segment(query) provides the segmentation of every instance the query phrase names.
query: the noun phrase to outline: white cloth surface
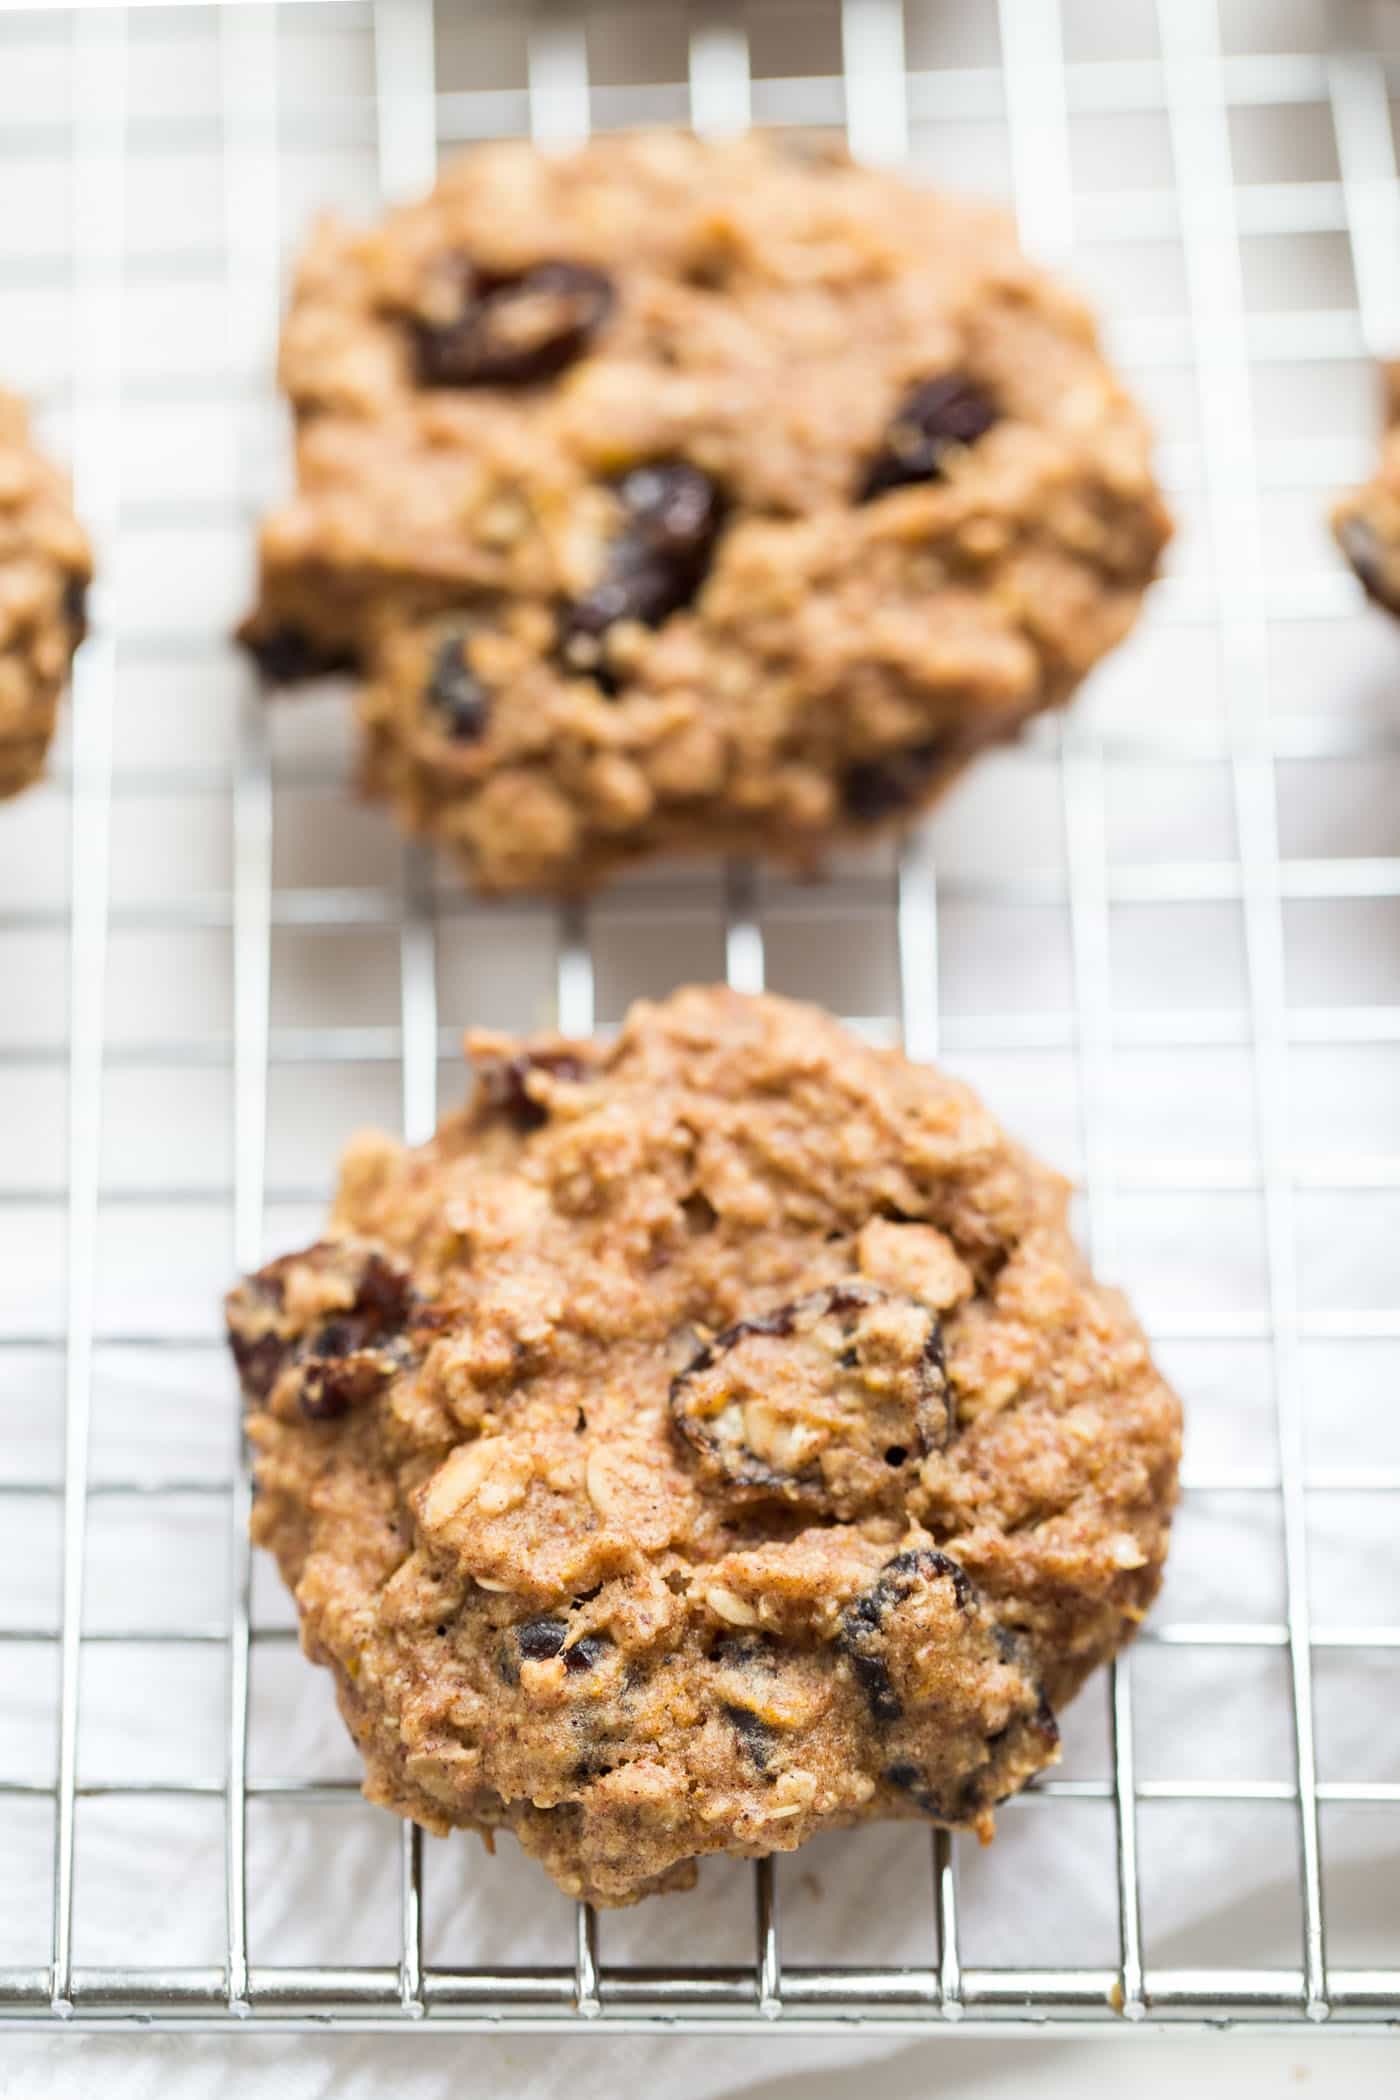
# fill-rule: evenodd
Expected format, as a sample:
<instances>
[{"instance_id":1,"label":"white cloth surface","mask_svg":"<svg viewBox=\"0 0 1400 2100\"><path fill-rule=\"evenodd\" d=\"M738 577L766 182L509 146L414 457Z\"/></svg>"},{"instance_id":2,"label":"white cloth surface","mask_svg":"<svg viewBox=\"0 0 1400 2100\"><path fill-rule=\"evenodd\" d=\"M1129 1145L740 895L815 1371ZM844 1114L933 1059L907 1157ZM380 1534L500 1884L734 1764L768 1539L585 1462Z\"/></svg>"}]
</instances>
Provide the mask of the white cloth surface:
<instances>
[{"instance_id":1,"label":"white cloth surface","mask_svg":"<svg viewBox=\"0 0 1400 2100\"><path fill-rule=\"evenodd\" d=\"M208 2100L229 2092L235 2075L240 2100L449 2100L501 2095L513 2100L618 2100L619 2095L685 2094L689 2100L930 2100L1063 2100L1071 2093L1129 2092L1149 2100L1272 2100L1291 2092L1321 2100L1389 2100L1395 2089L1396 2040L1305 2035L1296 2037L1142 2038L1133 2042L933 2039L880 2048L828 2040L610 2037L582 2042L569 2037L260 2038L243 2043L180 2036L73 2037L61 2048L50 2042L0 2038L0 2097L24 2100Z\"/></svg>"}]
</instances>

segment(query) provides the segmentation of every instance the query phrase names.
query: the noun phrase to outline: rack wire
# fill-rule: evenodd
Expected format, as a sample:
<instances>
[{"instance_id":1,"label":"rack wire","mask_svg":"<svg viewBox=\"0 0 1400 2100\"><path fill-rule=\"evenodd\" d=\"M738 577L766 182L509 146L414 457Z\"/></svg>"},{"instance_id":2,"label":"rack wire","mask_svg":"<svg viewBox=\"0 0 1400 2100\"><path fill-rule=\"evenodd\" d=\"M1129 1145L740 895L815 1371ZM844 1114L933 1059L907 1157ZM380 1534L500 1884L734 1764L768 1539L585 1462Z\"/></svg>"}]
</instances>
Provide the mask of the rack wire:
<instances>
[{"instance_id":1,"label":"rack wire","mask_svg":"<svg viewBox=\"0 0 1400 2100\"><path fill-rule=\"evenodd\" d=\"M1288 912L1400 900L1400 844L1290 852L1279 835L1282 768L1349 760L1379 770L1400 807L1400 712L1281 707L1271 689L1278 652L1305 623L1346 638L1363 631L1356 589L1322 549L1282 566L1268 534L1280 490L1312 502L1365 465L1361 442L1258 435L1259 370L1339 365L1400 347L1400 199L1389 108L1400 74L1365 6L1320 9L1314 41L1283 51L1240 32L1233 0L1170 0L1122 11L1123 45L1081 56L1085 12L1066 0L1000 0L993 50L930 47L930 28L989 16L915 0L758 0L509 15L402 0L325 7L282 5L168 9L162 25L198 18L218 93L205 117L151 115L142 74L152 49L138 10L0 11L0 61L34 59L59 79L61 114L9 125L5 155L56 155L71 185L73 238L62 259L0 247L0 295L64 283L71 300L72 361L43 404L68 425L79 503L104 553L96 621L75 670L70 751L34 820L37 835L68 837L67 896L0 901L0 938L67 939L67 1031L0 1035L0 1219L58 1211L66 1223L65 1298L51 1326L0 1312L0 1362L62 1365L62 1472L0 1479L0 1503L39 1502L61 1522L56 1618L13 1626L0 1589L0 1644L57 1658L52 1769L0 1777L0 1803L47 1817L53 1890L43 1957L0 1967L0 2023L185 2027L827 2029L861 2018L891 2031L1112 2033L1145 2026L1400 2024L1400 1967L1329 1960L1326 1812L1364 1807L1393 1838L1400 1782L1323 1773L1314 1682L1319 1657L1400 1650L1400 1613L1342 1623L1319 1612L1309 1566L1312 1498L1400 1494L1400 1464L1319 1464L1309 1439L1305 1349L1400 1343L1400 1303L1315 1305L1299 1285L1301 1209L1317 1190L1386 1197L1400 1189L1400 1156L1302 1147L1288 1097L1299 1051L1400 1045L1400 997L1299 1000L1292 983ZM1134 1746L1134 1659L1111 1673L1107 1771L1040 1782L1007 1816L1094 1801L1111 1814L1116 1953L1102 1965L987 1965L969 1960L961 1927L962 1842L933 1834L928 1899L898 1963L835 1966L785 1958L779 1899L788 1868L753 1868L753 1945L718 1964L640 1966L606 1960L594 1911L577 1907L571 1960L529 1967L429 1961L422 1833L404 1827L398 1857L397 1959L329 1967L256 1960L250 1942L249 1805L343 1803L353 1781L250 1773L250 1703L258 1657L292 1635L255 1612L246 1455L227 1473L98 1475L91 1458L98 1353L217 1350L217 1332L114 1327L103 1311L104 1220L147 1206L172 1244L200 1205L228 1216L230 1270L262 1260L269 1215L317 1197L282 1171L268 1100L286 1069L396 1072L404 1133L420 1139L434 1124L439 1066L468 1017L442 991L445 937L552 946L552 1018L585 1035L601 1011L598 941L703 921L732 984L786 983L793 927L890 944L888 999L852 1019L928 1058L1071 1056L1085 1232L1101 1265L1117 1268L1124 1204L1247 1194L1262 1216L1263 1301L1153 1328L1159 1344L1241 1343L1266 1349L1274 1418L1241 1464L1193 1470L1190 1496L1235 1495L1279 1514L1284 1608L1274 1615L1156 1619L1138 1651L1278 1655L1286 1666L1290 1777L1146 1777ZM1088 243L1175 243L1185 276L1180 315L1109 309L1124 362L1189 382L1167 458L1175 484L1201 500L1209 560L1162 585L1149 627L1205 639L1222 670L1219 718L1175 712L1159 689L1124 722L1085 704L1035 745L1058 778L1063 864L1000 863L965 876L920 841L803 889L751 871L638 878L588 907L480 906L409 846L393 880L310 884L277 878L278 794L337 785L323 762L277 752L281 731L240 672L230 750L154 767L117 757L122 692L174 664L193 690L232 660L213 626L152 628L127 614L110 579L137 528L188 525L194 510L142 488L121 421L215 394L233 440L232 516L246 533L259 506L268 390L245 379L269 353L285 261L281 178L317 123L369 123L380 191L408 195L429 181L440 145L522 129L549 143L652 116L718 133L754 122L845 129L857 154L899 163L949 127L1001 127L1007 177L1030 246L1072 266ZM126 1796L206 1799L223 1814L222 1958L202 1965L81 1961L74 1912L86 1804ZM1145 1805L1276 1807L1292 1820L1285 1861L1300 1904L1292 1959L1253 1968L1151 1959L1139 1823ZM225 1725L221 1772L182 1781L87 1774L82 1758L85 1658L164 1642L219 1660ZM130 1496L157 1537L175 1501L192 1498L228 1531L228 1610L203 1622L90 1624L92 1512ZM232 1133L228 1180L125 1184L104 1165L104 1093L114 1074L151 1071L226 1074ZM1236 1050L1248 1074L1242 1149L1127 1151L1111 1112L1120 1055ZM948 912L964 905L1062 909L1071 948L1067 999L976 1008L940 996ZM1244 972L1238 1001L1125 998L1114 924L1124 910L1201 905L1239 913ZM226 1027L113 1030L114 941L128 935L210 935L222 943L233 988ZM114 818L150 796L226 811L232 840L226 884L129 896L113 888ZM235 379L142 380L123 357L123 316L133 283L204 278L220 296ZM274 1018L277 940L349 933L394 942L394 1016ZM1218 772L1228 788L1230 851L1129 860L1114 849L1119 780L1146 766ZM127 220L134 183L198 134L219 165L218 238L133 262ZM1344 235L1356 296L1262 309L1245 284L1246 240ZM1329 113L1337 175L1240 181L1232 128L1241 109ZM368 38L372 93L308 114L278 109L282 36ZM1114 112L1165 124L1170 168L1154 186L1086 189L1075 178L1075 125ZM66 1082L66 1179L43 1186L14 1164L22 1085L38 1073ZM485 37L504 22L511 51L484 84L439 85L444 34ZM661 55L590 71L642 18ZM753 61L778 36L792 66Z\"/></svg>"}]
</instances>

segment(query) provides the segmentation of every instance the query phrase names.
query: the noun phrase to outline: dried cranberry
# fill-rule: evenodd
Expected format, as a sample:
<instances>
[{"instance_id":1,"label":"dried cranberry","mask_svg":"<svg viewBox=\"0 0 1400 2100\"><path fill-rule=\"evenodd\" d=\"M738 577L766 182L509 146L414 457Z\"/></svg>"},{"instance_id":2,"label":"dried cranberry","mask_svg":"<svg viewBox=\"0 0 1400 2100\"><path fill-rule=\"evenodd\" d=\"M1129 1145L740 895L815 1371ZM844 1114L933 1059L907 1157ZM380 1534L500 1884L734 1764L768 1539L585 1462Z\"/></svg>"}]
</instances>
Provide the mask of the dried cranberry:
<instances>
[{"instance_id":1,"label":"dried cranberry","mask_svg":"<svg viewBox=\"0 0 1400 2100\"><path fill-rule=\"evenodd\" d=\"M638 535L645 534L651 549L687 560L706 550L717 526L720 505L718 488L707 474L683 460L645 464L629 471L619 483L619 495Z\"/></svg>"},{"instance_id":2,"label":"dried cranberry","mask_svg":"<svg viewBox=\"0 0 1400 2100\"><path fill-rule=\"evenodd\" d=\"M608 1635L601 1633L587 1633L563 1650L564 1667L571 1675L590 1671L612 1643Z\"/></svg>"},{"instance_id":3,"label":"dried cranberry","mask_svg":"<svg viewBox=\"0 0 1400 2100\"><path fill-rule=\"evenodd\" d=\"M898 487L940 478L948 452L974 444L999 420L998 411L985 392L962 373L946 373L915 385L903 396L888 427L881 448L868 465L859 492L860 501L868 501Z\"/></svg>"},{"instance_id":4,"label":"dried cranberry","mask_svg":"<svg viewBox=\"0 0 1400 2100\"><path fill-rule=\"evenodd\" d=\"M88 587L87 579L79 576L72 576L65 583L62 600L62 611L64 620L72 632L75 646L84 638L87 630L86 612Z\"/></svg>"},{"instance_id":5,"label":"dried cranberry","mask_svg":"<svg viewBox=\"0 0 1400 2100\"><path fill-rule=\"evenodd\" d=\"M655 627L694 598L706 576L723 516L722 494L709 476L685 461L661 461L633 469L618 482L617 493L625 515L624 527L609 548L604 574L596 585L563 610L560 626L560 645L567 664L595 676L607 687L610 679L600 646L613 624L625 620Z\"/></svg>"},{"instance_id":6,"label":"dried cranberry","mask_svg":"<svg viewBox=\"0 0 1400 2100\"><path fill-rule=\"evenodd\" d=\"M315 1350L303 1366L297 1403L308 1422L332 1422L364 1401L369 1401L395 1374L395 1362L383 1353L353 1347L345 1350Z\"/></svg>"},{"instance_id":7,"label":"dried cranberry","mask_svg":"<svg viewBox=\"0 0 1400 2100\"><path fill-rule=\"evenodd\" d=\"M725 1669L760 1672L771 1677L776 1671L777 1663L772 1644L765 1635L725 1633L714 1639L709 1649L710 1659Z\"/></svg>"},{"instance_id":8,"label":"dried cranberry","mask_svg":"<svg viewBox=\"0 0 1400 2100\"><path fill-rule=\"evenodd\" d=\"M293 1344L272 1333L265 1333L252 1342L236 1331L230 1331L230 1345L240 1382L246 1394L259 1401L266 1401L292 1352Z\"/></svg>"},{"instance_id":9,"label":"dried cranberry","mask_svg":"<svg viewBox=\"0 0 1400 2100\"><path fill-rule=\"evenodd\" d=\"M586 1067L578 1057L566 1051L524 1051L511 1058L494 1062L482 1069L482 1085L486 1104L491 1110L502 1113L523 1134L542 1127L548 1119L546 1107L529 1093L525 1082L531 1070L541 1070L562 1081L581 1081L586 1075Z\"/></svg>"},{"instance_id":10,"label":"dried cranberry","mask_svg":"<svg viewBox=\"0 0 1400 2100\"><path fill-rule=\"evenodd\" d=\"M895 1760L881 1773L884 1780L906 1795L921 1813L940 1823L956 1825L970 1822L1006 1798L1018 1782L1007 1783L1005 1759L994 1756L985 1764L961 1777L948 1791L937 1792L931 1784L929 1775L911 1760ZM1042 1690L1031 1681L1038 1698L1033 1714L1019 1714L985 1741L989 1752L1015 1751L1028 1735L1039 1737L1045 1752L1052 1752L1060 1737L1059 1726ZM1021 1662L1019 1651L1014 1659Z\"/></svg>"},{"instance_id":11,"label":"dried cranberry","mask_svg":"<svg viewBox=\"0 0 1400 2100\"><path fill-rule=\"evenodd\" d=\"M462 269L462 313L444 325L414 323L417 376L421 385L432 387L532 385L552 378L587 352L615 306L615 288L605 273L586 264L554 259L511 274Z\"/></svg>"},{"instance_id":12,"label":"dried cranberry","mask_svg":"<svg viewBox=\"0 0 1400 2100\"><path fill-rule=\"evenodd\" d=\"M1033 1649L1026 1638L999 1621L960 1565L936 1548L912 1548L897 1554L843 1611L837 1640L883 1738L882 1778L924 1814L948 1825L972 1822L1015 1790L1052 1757L1059 1733L1034 1667Z\"/></svg>"},{"instance_id":13,"label":"dried cranberry","mask_svg":"<svg viewBox=\"0 0 1400 2100\"><path fill-rule=\"evenodd\" d=\"M841 781L841 801L847 818L858 824L872 824L913 807L924 797L936 772L952 755L947 740L938 740L890 753L880 758L855 762L846 768Z\"/></svg>"},{"instance_id":14,"label":"dried cranberry","mask_svg":"<svg viewBox=\"0 0 1400 2100\"><path fill-rule=\"evenodd\" d=\"M958 1563L936 1549L911 1549L897 1555L883 1567L875 1585L855 1598L843 1612L839 1641L877 1721L896 1721L902 1716L903 1705L893 1686L886 1655L888 1623L907 1601L935 1581L950 1580L958 1609L967 1614L973 1608L974 1594L968 1575Z\"/></svg>"},{"instance_id":15,"label":"dried cranberry","mask_svg":"<svg viewBox=\"0 0 1400 2100\"><path fill-rule=\"evenodd\" d=\"M339 674L355 669L354 654L342 648L333 648L314 640L302 629L292 624L283 624L264 631L245 630L243 639L264 681L274 686L304 682L314 678Z\"/></svg>"},{"instance_id":16,"label":"dried cranberry","mask_svg":"<svg viewBox=\"0 0 1400 2100\"><path fill-rule=\"evenodd\" d=\"M585 1784L607 1776L617 1767L598 1752L588 1753L578 1759L572 1769L572 1776L576 1782Z\"/></svg>"},{"instance_id":17,"label":"dried cranberry","mask_svg":"<svg viewBox=\"0 0 1400 2100\"><path fill-rule=\"evenodd\" d=\"M741 1744L758 1771L766 1770L770 1761L773 1744L773 1732L760 1716L738 1705L724 1704L722 1712L733 1728Z\"/></svg>"},{"instance_id":18,"label":"dried cranberry","mask_svg":"<svg viewBox=\"0 0 1400 2100\"><path fill-rule=\"evenodd\" d=\"M437 647L425 696L426 704L437 718L446 735L455 742L473 742L479 740L486 730L490 708L489 693L470 665L467 638L459 633L444 638Z\"/></svg>"},{"instance_id":19,"label":"dried cranberry","mask_svg":"<svg viewBox=\"0 0 1400 2100\"><path fill-rule=\"evenodd\" d=\"M531 1660L545 1660L557 1655L564 1643L567 1633L567 1623L558 1617L546 1616L524 1622L516 1630L516 1642L522 1657Z\"/></svg>"},{"instance_id":20,"label":"dried cranberry","mask_svg":"<svg viewBox=\"0 0 1400 2100\"><path fill-rule=\"evenodd\" d=\"M984 1806L991 1806L996 1795L987 1787L987 1770L963 1777L948 1795L936 1794L929 1785L927 1775L913 1762L898 1760L890 1764L881 1775L885 1781L906 1795L921 1813L938 1823L957 1825L972 1820Z\"/></svg>"},{"instance_id":21,"label":"dried cranberry","mask_svg":"<svg viewBox=\"0 0 1400 2100\"><path fill-rule=\"evenodd\" d=\"M413 1300L413 1289L407 1273L394 1267L378 1253L372 1251L365 1260L356 1285L353 1310L367 1317L375 1326L384 1327L400 1324L407 1315Z\"/></svg>"},{"instance_id":22,"label":"dried cranberry","mask_svg":"<svg viewBox=\"0 0 1400 2100\"><path fill-rule=\"evenodd\" d=\"M326 1242L272 1263L243 1282L228 1299L230 1345L245 1393L256 1402L265 1403L284 1372L295 1368L297 1401L304 1418L315 1422L336 1419L376 1393L411 1357L414 1349L403 1330L416 1306L410 1276L377 1251ZM351 1287L351 1304L310 1333L282 1335L266 1327L268 1308L285 1309L285 1273L293 1265L316 1269Z\"/></svg>"},{"instance_id":23,"label":"dried cranberry","mask_svg":"<svg viewBox=\"0 0 1400 2100\"><path fill-rule=\"evenodd\" d=\"M671 1381L670 1407L673 1424L697 1460L701 1477L751 1498L777 1498L844 1516L901 1498L903 1487L889 1476L914 1450L921 1456L946 1444L953 1429L953 1412L937 1317L931 1309L860 1278L817 1291L726 1330L707 1343ZM773 1378L775 1340L790 1373L786 1387Z\"/></svg>"}]
</instances>

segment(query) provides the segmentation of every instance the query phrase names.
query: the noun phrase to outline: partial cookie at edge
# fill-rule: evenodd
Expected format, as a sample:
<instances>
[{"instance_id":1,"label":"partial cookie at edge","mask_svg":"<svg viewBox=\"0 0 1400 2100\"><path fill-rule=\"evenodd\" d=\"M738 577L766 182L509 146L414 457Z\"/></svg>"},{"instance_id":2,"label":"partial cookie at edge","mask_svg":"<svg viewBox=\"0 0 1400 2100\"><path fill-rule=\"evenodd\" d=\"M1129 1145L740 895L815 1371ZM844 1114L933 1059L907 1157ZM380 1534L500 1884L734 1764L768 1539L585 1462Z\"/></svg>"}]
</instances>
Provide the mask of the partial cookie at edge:
<instances>
[{"instance_id":1,"label":"partial cookie at edge","mask_svg":"<svg viewBox=\"0 0 1400 2100\"><path fill-rule=\"evenodd\" d=\"M1386 424L1377 471L1369 482L1341 497L1332 511L1332 525L1337 542L1370 599L1389 612L1400 617L1400 361L1382 368L1386 407Z\"/></svg>"},{"instance_id":2,"label":"partial cookie at edge","mask_svg":"<svg viewBox=\"0 0 1400 2100\"><path fill-rule=\"evenodd\" d=\"M26 411L18 400L0 390L0 799L18 792L41 774L74 651L84 632L85 591L92 573L88 541L73 516L67 480L33 447Z\"/></svg>"}]
</instances>

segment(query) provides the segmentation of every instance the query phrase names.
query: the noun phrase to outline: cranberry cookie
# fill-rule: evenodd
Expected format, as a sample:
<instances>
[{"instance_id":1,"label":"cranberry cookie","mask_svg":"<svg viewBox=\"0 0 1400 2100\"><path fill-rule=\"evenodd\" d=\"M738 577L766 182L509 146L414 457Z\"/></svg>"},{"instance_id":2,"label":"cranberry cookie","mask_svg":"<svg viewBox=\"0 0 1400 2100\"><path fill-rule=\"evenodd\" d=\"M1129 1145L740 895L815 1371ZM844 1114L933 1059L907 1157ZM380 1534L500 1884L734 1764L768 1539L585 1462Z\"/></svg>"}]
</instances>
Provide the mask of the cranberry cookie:
<instances>
[{"instance_id":1,"label":"cranberry cookie","mask_svg":"<svg viewBox=\"0 0 1400 2100\"><path fill-rule=\"evenodd\" d=\"M23 404L0 390L0 798L18 792L41 774L74 651L83 634L85 590L92 573L87 540L73 516L67 480L33 448Z\"/></svg>"},{"instance_id":2,"label":"cranberry cookie","mask_svg":"<svg viewBox=\"0 0 1400 2100\"><path fill-rule=\"evenodd\" d=\"M484 889L575 886L656 848L762 850L810 863L830 840L910 816L978 751L1059 702L1132 624L1168 532L1142 417L1106 365L1084 306L1022 256L1003 215L831 157L801 156L756 136L724 146L660 132L605 138L561 159L516 142L479 148L449 166L433 194L366 233L323 224L304 255L283 340L280 374L296 415L296 493L262 528L260 601L244 632L273 680L354 662L366 670L367 777L410 828L443 839Z\"/></svg>"},{"instance_id":3,"label":"cranberry cookie","mask_svg":"<svg viewBox=\"0 0 1400 2100\"><path fill-rule=\"evenodd\" d=\"M1123 1301L1092 1282L1067 1235L1065 1186L1006 1139L966 1087L861 1043L816 1010L775 998L693 989L633 1010L614 1044L475 1038L476 1091L422 1149L364 1137L348 1153L327 1238L252 1275L229 1296L229 1327L258 1457L254 1530L296 1593L307 1653L332 1667L342 1710L365 1758L367 1794L431 1829L508 1827L568 1893L611 1905L690 1883L703 1853L765 1855L858 1819L919 1816L992 1834L992 1808L1057 1757L1054 1709L1131 1635L1158 1588L1176 1487L1180 1413Z\"/></svg>"},{"instance_id":4,"label":"cranberry cookie","mask_svg":"<svg viewBox=\"0 0 1400 2100\"><path fill-rule=\"evenodd\" d=\"M1371 481L1341 498L1333 510L1333 528L1340 547L1370 598L1393 614L1400 615L1400 362L1384 367L1387 415L1387 427L1377 471Z\"/></svg>"}]
</instances>

